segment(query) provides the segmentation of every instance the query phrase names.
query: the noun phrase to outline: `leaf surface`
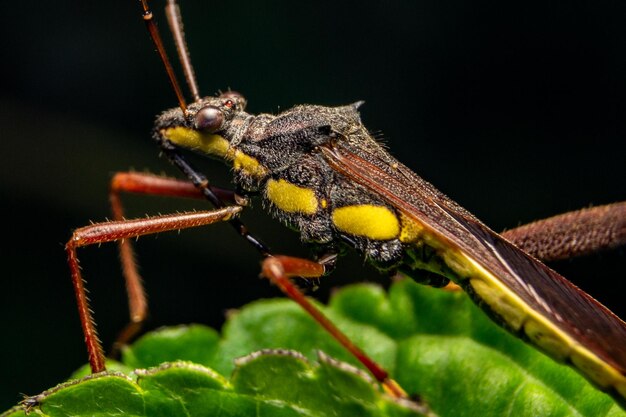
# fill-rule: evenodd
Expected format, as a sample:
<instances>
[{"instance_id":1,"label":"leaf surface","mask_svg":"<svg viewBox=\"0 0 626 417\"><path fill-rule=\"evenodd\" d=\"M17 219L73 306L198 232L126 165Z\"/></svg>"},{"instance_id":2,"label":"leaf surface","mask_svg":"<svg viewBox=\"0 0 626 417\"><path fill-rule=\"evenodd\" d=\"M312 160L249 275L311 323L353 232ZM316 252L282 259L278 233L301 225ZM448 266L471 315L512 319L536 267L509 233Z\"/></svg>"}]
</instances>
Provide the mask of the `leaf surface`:
<instances>
[{"instance_id":1,"label":"leaf surface","mask_svg":"<svg viewBox=\"0 0 626 417\"><path fill-rule=\"evenodd\" d=\"M342 415L387 416L419 415L415 407L400 403L383 394L378 386L351 368L328 359L326 355L358 366L351 357L298 307L288 300L274 299L252 303L229 317L221 336L213 329L198 325L164 328L145 335L124 351L119 373L87 377L61 385L26 401L33 410L43 416L124 415L150 416L171 415L199 416L208 415ZM418 394L438 416L626 416L610 396L597 390L572 368L559 364L507 333L492 322L462 293L447 292L418 285L408 279L392 285L388 293L374 285L355 285L338 291L323 311L360 346L387 369L407 392ZM15 408L1 416L25 415L21 408ZM258 354L249 354L263 349L275 349Z\"/></svg>"}]
</instances>

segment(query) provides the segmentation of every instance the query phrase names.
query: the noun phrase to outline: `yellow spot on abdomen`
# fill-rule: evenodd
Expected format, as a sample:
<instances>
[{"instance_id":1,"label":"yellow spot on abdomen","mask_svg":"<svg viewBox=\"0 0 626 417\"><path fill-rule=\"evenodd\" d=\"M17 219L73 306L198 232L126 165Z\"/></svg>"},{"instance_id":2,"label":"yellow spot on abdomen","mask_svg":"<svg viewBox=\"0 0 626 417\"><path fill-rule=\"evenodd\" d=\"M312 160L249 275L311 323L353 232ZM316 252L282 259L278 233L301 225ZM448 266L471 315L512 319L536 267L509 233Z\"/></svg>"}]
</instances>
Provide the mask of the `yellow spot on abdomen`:
<instances>
[{"instance_id":1,"label":"yellow spot on abdomen","mask_svg":"<svg viewBox=\"0 0 626 417\"><path fill-rule=\"evenodd\" d=\"M421 224L405 215L404 213L401 213L401 222L402 226L400 236L399 238L401 242L406 243L411 243L417 241L420 237L424 229L424 228Z\"/></svg>"},{"instance_id":2,"label":"yellow spot on abdomen","mask_svg":"<svg viewBox=\"0 0 626 417\"><path fill-rule=\"evenodd\" d=\"M318 201L313 190L308 188L297 186L283 179L275 180L271 179L267 182L266 191L266 197L277 207L283 211L291 213L299 213L311 215L316 213L318 208Z\"/></svg>"},{"instance_id":3,"label":"yellow spot on abdomen","mask_svg":"<svg viewBox=\"0 0 626 417\"><path fill-rule=\"evenodd\" d=\"M391 210L384 206L366 205L353 205L335 209L332 213L332 222L341 231L352 235L361 236L375 240L389 240L398 237L400 230L400 224L397 217Z\"/></svg>"}]
</instances>

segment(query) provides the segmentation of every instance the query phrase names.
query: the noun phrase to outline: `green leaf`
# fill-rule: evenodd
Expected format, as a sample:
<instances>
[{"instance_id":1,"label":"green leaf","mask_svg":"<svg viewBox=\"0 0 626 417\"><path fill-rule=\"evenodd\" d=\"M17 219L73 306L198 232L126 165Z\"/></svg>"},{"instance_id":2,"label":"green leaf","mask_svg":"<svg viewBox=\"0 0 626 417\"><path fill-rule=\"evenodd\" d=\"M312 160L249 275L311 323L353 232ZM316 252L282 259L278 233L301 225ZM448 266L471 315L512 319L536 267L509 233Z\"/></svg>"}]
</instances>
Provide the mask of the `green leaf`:
<instances>
[{"instance_id":1,"label":"green leaf","mask_svg":"<svg viewBox=\"0 0 626 417\"><path fill-rule=\"evenodd\" d=\"M327 355L358 366L351 357L298 307L287 299L257 301L229 317L221 337L216 331L199 325L166 328L147 334L123 352L122 364L115 365L123 372L89 377L62 385L25 402L41 415L133 415L142 416L175 415L302 415L415 415L416 410L381 393L380 388L344 364L328 359ZM360 346L387 369L408 393L419 394L439 416L626 416L625 412L608 395L597 390L573 369L555 362L496 326L462 294L420 286L407 279L393 285L388 293L374 285L357 285L340 290L324 312ZM8 411L2 417L24 414L21 408ZM283 349L252 354L263 349ZM284 349L298 350L301 355Z\"/></svg>"},{"instance_id":2,"label":"green leaf","mask_svg":"<svg viewBox=\"0 0 626 417\"><path fill-rule=\"evenodd\" d=\"M65 383L26 401L22 409L9 410L5 416L23 416L28 412L36 411L37 415L49 417L74 416L215 416L303 416L350 415L369 416L418 416L416 407L392 399L381 393L377 385L359 373L322 356L319 365L292 351L263 351L239 360L230 382L212 370L190 362L171 362L146 370L137 370L129 376L115 372L106 372Z\"/></svg>"}]
</instances>

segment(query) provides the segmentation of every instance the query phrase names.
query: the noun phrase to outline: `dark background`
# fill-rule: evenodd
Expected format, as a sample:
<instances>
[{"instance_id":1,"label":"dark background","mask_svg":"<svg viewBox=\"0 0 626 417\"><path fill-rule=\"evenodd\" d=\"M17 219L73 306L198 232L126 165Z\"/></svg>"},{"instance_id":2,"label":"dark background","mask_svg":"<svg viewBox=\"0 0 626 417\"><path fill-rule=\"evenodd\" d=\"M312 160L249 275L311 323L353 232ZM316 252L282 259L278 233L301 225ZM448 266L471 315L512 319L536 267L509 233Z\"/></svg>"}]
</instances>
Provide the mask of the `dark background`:
<instances>
[{"instance_id":1,"label":"dark background","mask_svg":"<svg viewBox=\"0 0 626 417\"><path fill-rule=\"evenodd\" d=\"M182 4L188 38L201 88L206 95L230 87L247 95L250 112L276 112L296 104L340 105L363 99L362 119L373 132L381 132L392 153L496 230L576 208L626 199L624 138L626 131L626 3L619 1L451 1L420 0L414 1L346 2L186 2ZM106 189L113 171L133 169L176 174L159 155L148 134L155 114L177 104L141 22L137 1L69 2L8 2L0 2L2 58L0 101L0 193L3 211L1 262L0 410L20 400L19 393L34 394L64 379L86 359L63 249L72 229L109 216ZM152 310L151 327L192 321L220 325L225 311L277 292L257 278L259 257L227 227L222 226L142 238L137 246ZM103 340L108 347L126 320L125 296L114 245L80 250ZM555 267L625 317L622 289L625 256L624 250L560 264ZM243 217L277 252L297 253L297 236L270 221L257 209ZM353 255L315 294L324 300L330 288L348 281L385 281ZM129 196L126 200L130 216L171 212L205 204ZM210 161L205 169L216 184L228 184L228 168ZM153 4L161 16L162 2Z\"/></svg>"}]
</instances>

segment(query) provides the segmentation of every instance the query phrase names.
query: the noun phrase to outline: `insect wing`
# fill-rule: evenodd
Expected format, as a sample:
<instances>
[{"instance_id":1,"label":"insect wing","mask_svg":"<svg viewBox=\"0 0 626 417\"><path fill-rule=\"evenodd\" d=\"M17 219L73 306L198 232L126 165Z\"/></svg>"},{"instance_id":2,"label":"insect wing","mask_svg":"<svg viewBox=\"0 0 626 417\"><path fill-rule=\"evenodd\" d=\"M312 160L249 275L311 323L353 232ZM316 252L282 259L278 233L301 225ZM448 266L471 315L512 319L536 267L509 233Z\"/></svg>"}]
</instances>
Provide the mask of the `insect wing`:
<instances>
[{"instance_id":1,"label":"insect wing","mask_svg":"<svg viewBox=\"0 0 626 417\"><path fill-rule=\"evenodd\" d=\"M321 149L325 159L334 170L371 191L394 207L409 221L414 221L421 230L419 241L434 247L445 262L459 276L459 282L479 305L493 313L512 331L523 335L558 360L569 360L602 388L615 388L622 397L626 396L626 324L608 309L554 271L511 244L403 165L395 161L389 164L389 158L381 148L380 153L370 148L366 151L345 142L338 142Z\"/></svg>"}]
</instances>

